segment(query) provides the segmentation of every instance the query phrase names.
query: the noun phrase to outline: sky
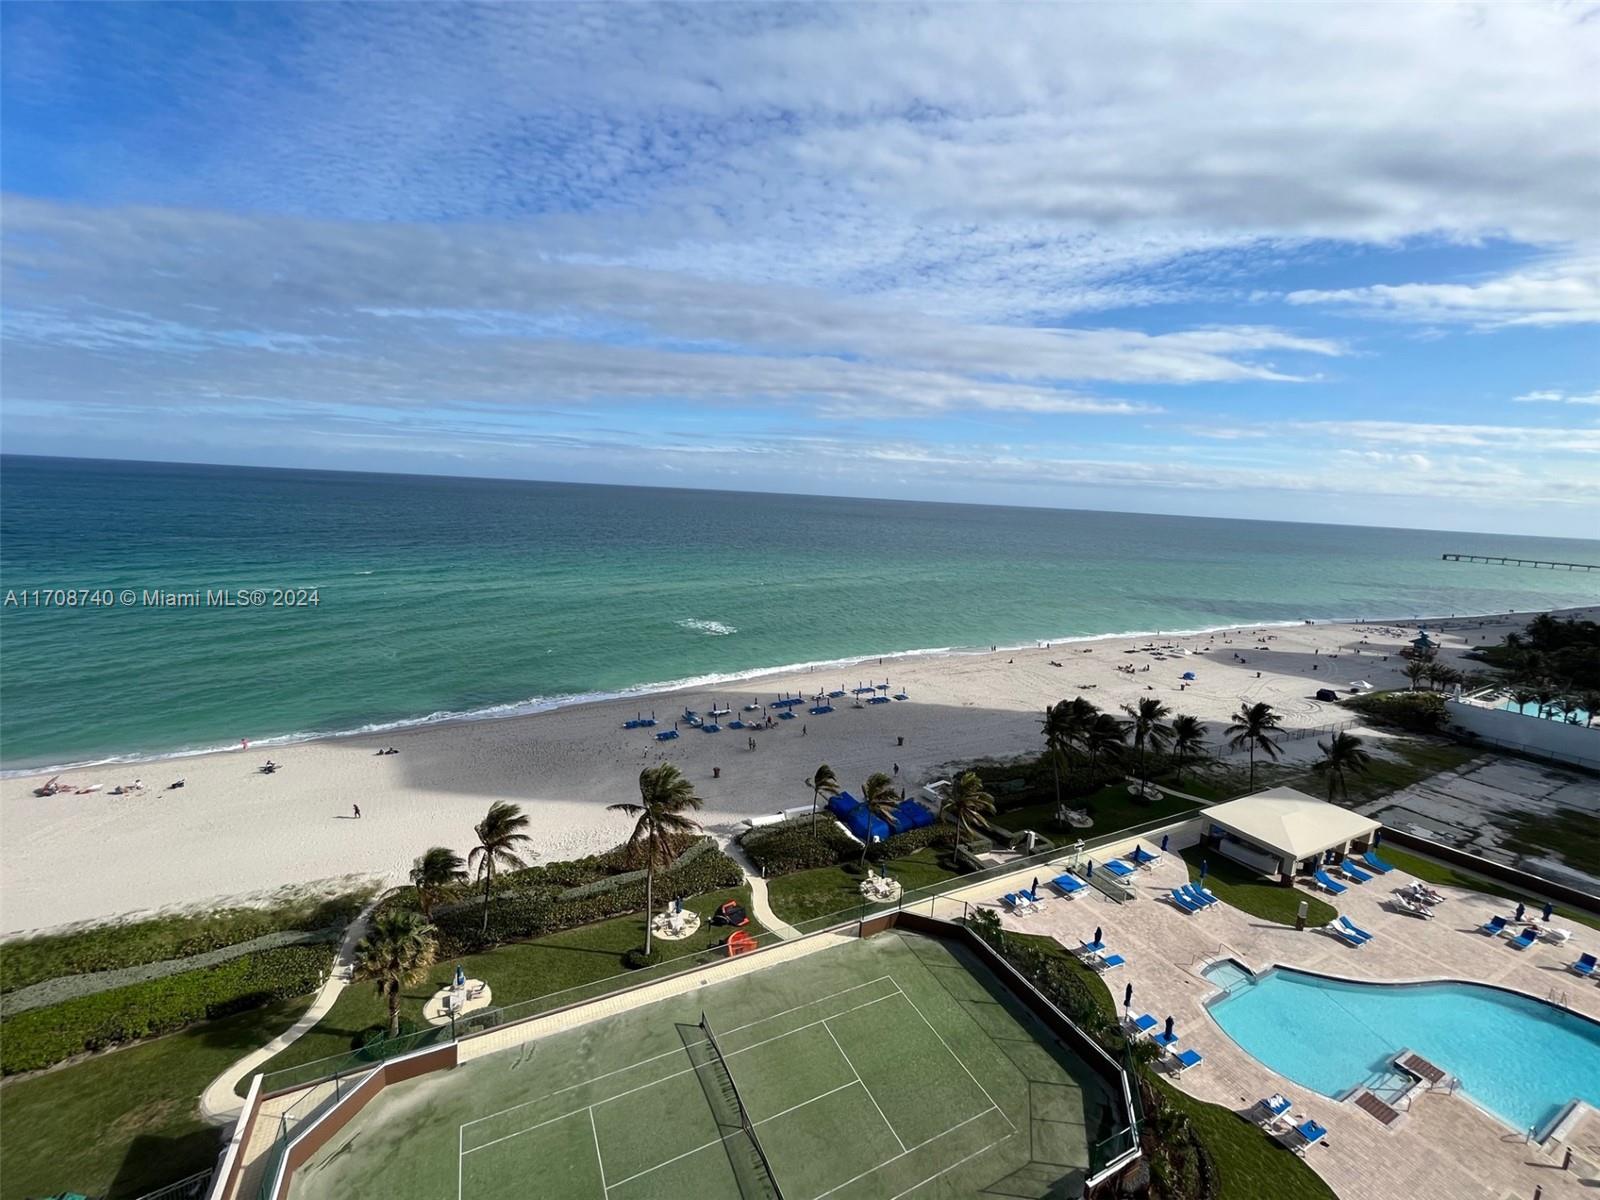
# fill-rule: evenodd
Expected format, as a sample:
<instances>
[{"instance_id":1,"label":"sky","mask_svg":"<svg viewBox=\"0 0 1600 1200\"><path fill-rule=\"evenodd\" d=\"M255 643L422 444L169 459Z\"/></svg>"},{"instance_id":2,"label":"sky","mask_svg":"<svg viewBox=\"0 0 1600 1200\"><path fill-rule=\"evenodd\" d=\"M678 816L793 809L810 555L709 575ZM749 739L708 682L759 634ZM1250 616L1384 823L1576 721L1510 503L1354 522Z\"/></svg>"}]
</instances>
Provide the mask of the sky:
<instances>
[{"instance_id":1,"label":"sky","mask_svg":"<svg viewBox=\"0 0 1600 1200\"><path fill-rule=\"evenodd\" d=\"M6 3L0 9L0 447L8 452L839 494L1600 537L1600 6L1584 3L563 5Z\"/></svg>"}]
</instances>

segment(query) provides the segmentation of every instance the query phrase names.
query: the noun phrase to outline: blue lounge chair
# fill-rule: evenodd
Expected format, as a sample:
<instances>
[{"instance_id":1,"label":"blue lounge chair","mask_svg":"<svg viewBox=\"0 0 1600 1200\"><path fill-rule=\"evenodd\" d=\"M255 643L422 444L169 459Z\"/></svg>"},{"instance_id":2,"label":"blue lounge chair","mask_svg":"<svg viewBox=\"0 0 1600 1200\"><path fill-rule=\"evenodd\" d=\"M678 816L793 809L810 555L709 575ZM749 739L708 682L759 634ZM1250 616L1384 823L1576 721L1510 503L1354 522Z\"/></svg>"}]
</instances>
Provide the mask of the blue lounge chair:
<instances>
[{"instance_id":1,"label":"blue lounge chair","mask_svg":"<svg viewBox=\"0 0 1600 1200\"><path fill-rule=\"evenodd\" d=\"M1497 936L1505 932L1507 927L1507 922L1505 918L1497 915L1480 927L1480 932L1493 936Z\"/></svg>"},{"instance_id":2,"label":"blue lounge chair","mask_svg":"<svg viewBox=\"0 0 1600 1200\"><path fill-rule=\"evenodd\" d=\"M663 741L677 739L679 736L678 730L665 730L655 734L656 740Z\"/></svg>"},{"instance_id":3,"label":"blue lounge chair","mask_svg":"<svg viewBox=\"0 0 1600 1200\"><path fill-rule=\"evenodd\" d=\"M1085 890L1089 886L1070 873L1064 873L1051 880L1051 884L1066 896L1071 897Z\"/></svg>"},{"instance_id":4,"label":"blue lounge chair","mask_svg":"<svg viewBox=\"0 0 1600 1200\"><path fill-rule=\"evenodd\" d=\"M1160 1024L1153 1015L1146 1013L1130 1022L1135 1036L1148 1034Z\"/></svg>"},{"instance_id":5,"label":"blue lounge chair","mask_svg":"<svg viewBox=\"0 0 1600 1200\"><path fill-rule=\"evenodd\" d=\"M1200 906L1195 903L1184 893L1177 889L1170 889L1166 898L1175 906L1187 914L1192 914L1199 911Z\"/></svg>"},{"instance_id":6,"label":"blue lounge chair","mask_svg":"<svg viewBox=\"0 0 1600 1200\"><path fill-rule=\"evenodd\" d=\"M1111 860L1106 865L1106 870L1121 879L1125 879L1135 874L1136 869L1118 860Z\"/></svg>"},{"instance_id":7,"label":"blue lounge chair","mask_svg":"<svg viewBox=\"0 0 1600 1200\"><path fill-rule=\"evenodd\" d=\"M1295 1148L1297 1152L1303 1153L1304 1148L1321 1141L1328 1133L1327 1129L1313 1119L1308 1119L1294 1128L1291 1133L1299 1139Z\"/></svg>"},{"instance_id":8,"label":"blue lounge chair","mask_svg":"<svg viewBox=\"0 0 1600 1200\"><path fill-rule=\"evenodd\" d=\"M1595 954L1585 953L1578 960L1569 965L1569 969L1576 974L1583 977L1593 977L1597 970L1597 958Z\"/></svg>"},{"instance_id":9,"label":"blue lounge chair","mask_svg":"<svg viewBox=\"0 0 1600 1200\"><path fill-rule=\"evenodd\" d=\"M1163 1032L1154 1035L1151 1039L1153 1043L1160 1047L1163 1051L1171 1049L1180 1039L1180 1035L1175 1032L1171 1034Z\"/></svg>"},{"instance_id":10,"label":"blue lounge chair","mask_svg":"<svg viewBox=\"0 0 1600 1200\"><path fill-rule=\"evenodd\" d=\"M1338 920L1341 926L1359 938L1363 941L1373 941L1374 935L1360 928L1343 915L1339 915Z\"/></svg>"},{"instance_id":11,"label":"blue lounge chair","mask_svg":"<svg viewBox=\"0 0 1600 1200\"><path fill-rule=\"evenodd\" d=\"M1134 851L1127 856L1134 864L1140 867L1149 867L1162 858L1160 854L1147 851L1140 845L1136 844Z\"/></svg>"},{"instance_id":12,"label":"blue lounge chair","mask_svg":"<svg viewBox=\"0 0 1600 1200\"><path fill-rule=\"evenodd\" d=\"M1077 951L1080 955L1091 956L1099 953L1105 949L1105 944L1101 941L1096 941L1092 943L1088 942L1080 942L1080 946Z\"/></svg>"},{"instance_id":13,"label":"blue lounge chair","mask_svg":"<svg viewBox=\"0 0 1600 1200\"><path fill-rule=\"evenodd\" d=\"M1042 902L1041 898L1031 889L1019 889L1018 895L1024 898L1030 904L1036 906L1040 906Z\"/></svg>"},{"instance_id":14,"label":"blue lounge chair","mask_svg":"<svg viewBox=\"0 0 1600 1200\"><path fill-rule=\"evenodd\" d=\"M1380 874L1386 874L1396 869L1392 865L1380 858L1374 850L1369 849L1363 853L1363 860L1365 864Z\"/></svg>"},{"instance_id":15,"label":"blue lounge chair","mask_svg":"<svg viewBox=\"0 0 1600 1200\"><path fill-rule=\"evenodd\" d=\"M1271 1097L1265 1097L1258 1101L1255 1110L1261 1114L1260 1120L1265 1124L1271 1126L1291 1110L1293 1101L1279 1093Z\"/></svg>"},{"instance_id":16,"label":"blue lounge chair","mask_svg":"<svg viewBox=\"0 0 1600 1200\"><path fill-rule=\"evenodd\" d=\"M1520 950L1525 950L1537 940L1538 932L1535 928L1529 927L1510 941L1510 945L1514 948Z\"/></svg>"},{"instance_id":17,"label":"blue lounge chair","mask_svg":"<svg viewBox=\"0 0 1600 1200\"><path fill-rule=\"evenodd\" d=\"M1193 884L1182 885L1178 890L1194 904L1201 908L1206 908L1218 902L1214 894L1204 890Z\"/></svg>"},{"instance_id":18,"label":"blue lounge chair","mask_svg":"<svg viewBox=\"0 0 1600 1200\"><path fill-rule=\"evenodd\" d=\"M1091 965L1098 971L1104 972L1125 964L1125 960L1122 956L1115 954L1108 954L1091 961Z\"/></svg>"},{"instance_id":19,"label":"blue lounge chair","mask_svg":"<svg viewBox=\"0 0 1600 1200\"><path fill-rule=\"evenodd\" d=\"M1365 945L1366 941L1352 932L1335 923L1331 923L1322 927L1324 931L1331 934L1347 944L1358 948Z\"/></svg>"},{"instance_id":20,"label":"blue lounge chair","mask_svg":"<svg viewBox=\"0 0 1600 1200\"><path fill-rule=\"evenodd\" d=\"M1323 868L1317 868L1313 873L1313 879L1322 889L1333 895L1341 895L1347 890L1347 886L1332 879Z\"/></svg>"},{"instance_id":21,"label":"blue lounge chair","mask_svg":"<svg viewBox=\"0 0 1600 1200\"><path fill-rule=\"evenodd\" d=\"M1192 1068L1200 1065L1203 1061L1203 1056L1193 1049L1188 1049L1176 1054L1174 1074L1180 1075Z\"/></svg>"},{"instance_id":22,"label":"blue lounge chair","mask_svg":"<svg viewBox=\"0 0 1600 1200\"><path fill-rule=\"evenodd\" d=\"M1339 869L1348 877L1358 884L1369 882L1374 876L1363 871L1346 856L1339 865Z\"/></svg>"}]
</instances>

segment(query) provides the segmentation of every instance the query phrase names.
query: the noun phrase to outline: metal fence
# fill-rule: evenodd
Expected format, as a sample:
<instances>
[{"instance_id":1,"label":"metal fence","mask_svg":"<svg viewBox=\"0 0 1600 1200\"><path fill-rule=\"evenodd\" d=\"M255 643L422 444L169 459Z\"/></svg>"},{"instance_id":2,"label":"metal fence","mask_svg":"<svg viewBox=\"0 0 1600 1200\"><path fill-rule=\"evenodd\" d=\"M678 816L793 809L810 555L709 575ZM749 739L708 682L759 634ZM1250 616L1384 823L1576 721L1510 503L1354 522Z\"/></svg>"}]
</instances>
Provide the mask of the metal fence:
<instances>
[{"instance_id":1,"label":"metal fence","mask_svg":"<svg viewBox=\"0 0 1600 1200\"><path fill-rule=\"evenodd\" d=\"M137 1200L200 1200L209 1190L214 1172L213 1169L207 1169L141 1196Z\"/></svg>"}]
</instances>

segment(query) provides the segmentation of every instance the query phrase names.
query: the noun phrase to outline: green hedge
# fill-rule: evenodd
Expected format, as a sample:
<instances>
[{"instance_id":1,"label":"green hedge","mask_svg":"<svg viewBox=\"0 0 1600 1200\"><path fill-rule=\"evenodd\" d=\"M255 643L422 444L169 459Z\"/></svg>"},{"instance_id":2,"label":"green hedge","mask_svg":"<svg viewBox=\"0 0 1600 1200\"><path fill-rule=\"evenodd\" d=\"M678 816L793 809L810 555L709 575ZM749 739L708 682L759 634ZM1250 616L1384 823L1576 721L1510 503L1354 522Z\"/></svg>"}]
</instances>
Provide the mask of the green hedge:
<instances>
[{"instance_id":1,"label":"green hedge","mask_svg":"<svg viewBox=\"0 0 1600 1200\"><path fill-rule=\"evenodd\" d=\"M330 897L309 897L266 908L234 908L202 914L161 917L144 921L97 926L77 932L9 942L0 947L0 991L8 992L58 977L99 972L194 956L283 931L342 928L351 922L371 893L369 889Z\"/></svg>"},{"instance_id":2,"label":"green hedge","mask_svg":"<svg viewBox=\"0 0 1600 1200\"><path fill-rule=\"evenodd\" d=\"M860 855L860 843L847 836L838 826L831 814L818 813L814 838L812 834L812 818L807 816L749 829L738 839L746 854L767 877L775 877L799 871L829 866Z\"/></svg>"},{"instance_id":3,"label":"green hedge","mask_svg":"<svg viewBox=\"0 0 1600 1200\"><path fill-rule=\"evenodd\" d=\"M227 1015L271 1001L301 995L319 987L331 965L334 953L327 947L292 946L273 949L231 960L220 965L108 991L21 1013L0 1023L0 1073L8 1075L47 1067L81 1053L173 1031L200 1020Z\"/></svg>"},{"instance_id":4,"label":"green hedge","mask_svg":"<svg viewBox=\"0 0 1600 1200\"><path fill-rule=\"evenodd\" d=\"M1370 693L1345 700L1344 705L1376 720L1414 732L1433 733L1443 729L1447 716L1446 698L1442 693L1426 691L1394 691Z\"/></svg>"}]
</instances>

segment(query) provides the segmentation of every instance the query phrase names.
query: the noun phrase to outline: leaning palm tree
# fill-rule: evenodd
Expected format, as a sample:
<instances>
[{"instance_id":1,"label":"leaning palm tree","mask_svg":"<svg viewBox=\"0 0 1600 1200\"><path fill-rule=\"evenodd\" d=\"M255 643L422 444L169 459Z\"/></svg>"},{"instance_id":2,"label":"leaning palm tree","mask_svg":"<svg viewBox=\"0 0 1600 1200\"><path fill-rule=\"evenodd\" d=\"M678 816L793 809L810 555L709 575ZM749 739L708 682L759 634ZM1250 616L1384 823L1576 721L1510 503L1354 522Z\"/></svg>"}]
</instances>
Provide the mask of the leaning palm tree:
<instances>
[{"instance_id":1,"label":"leaning palm tree","mask_svg":"<svg viewBox=\"0 0 1600 1200\"><path fill-rule=\"evenodd\" d=\"M414 860L409 878L416 890L418 907L424 919L431 920L433 907L447 886L466 879L465 861L449 847L435 846Z\"/></svg>"},{"instance_id":2,"label":"leaning palm tree","mask_svg":"<svg viewBox=\"0 0 1600 1200\"><path fill-rule=\"evenodd\" d=\"M1328 782L1328 799L1332 801L1336 793L1342 793L1348 801L1348 776L1365 774L1370 767L1371 755L1362 748L1363 738L1341 731L1329 742L1318 742L1324 757L1313 765L1313 772L1325 776Z\"/></svg>"},{"instance_id":3,"label":"leaning palm tree","mask_svg":"<svg viewBox=\"0 0 1600 1200\"><path fill-rule=\"evenodd\" d=\"M889 775L882 772L875 772L863 784L862 802L867 811L867 817L862 856L863 864L871 841L871 828L873 819L881 820L888 826L900 798Z\"/></svg>"},{"instance_id":4,"label":"leaning palm tree","mask_svg":"<svg viewBox=\"0 0 1600 1200\"><path fill-rule=\"evenodd\" d=\"M805 781L806 785L813 790L813 801L811 827L811 837L815 841L818 810L823 796L834 797L839 791L837 778L831 767L824 762L814 771L813 776Z\"/></svg>"},{"instance_id":5,"label":"leaning palm tree","mask_svg":"<svg viewBox=\"0 0 1600 1200\"><path fill-rule=\"evenodd\" d=\"M1079 695L1069 702L1066 719L1066 725L1069 752L1074 745L1082 751L1086 760L1088 753L1087 738L1088 730L1100 712L1099 708Z\"/></svg>"},{"instance_id":6,"label":"leaning palm tree","mask_svg":"<svg viewBox=\"0 0 1600 1200\"><path fill-rule=\"evenodd\" d=\"M672 763L663 764L642 770L639 777L640 803L627 802L610 805L607 809L638 818L627 845L631 856L643 851L647 878L645 938L645 954L651 954L653 917L653 877L655 869L671 862L673 842L677 839L701 832L701 826L686 813L701 808L702 800L696 794L692 784Z\"/></svg>"},{"instance_id":7,"label":"leaning palm tree","mask_svg":"<svg viewBox=\"0 0 1600 1200\"><path fill-rule=\"evenodd\" d=\"M1404 669L1404 673L1410 684L1410 690L1416 690L1418 683L1427 675L1429 664L1416 660L1410 660Z\"/></svg>"},{"instance_id":8,"label":"leaning palm tree","mask_svg":"<svg viewBox=\"0 0 1600 1200\"><path fill-rule=\"evenodd\" d=\"M1204 724L1197 718L1189 715L1180 714L1175 716L1171 724L1171 748L1176 758L1176 781L1181 784L1183 767L1189 759L1200 759L1206 757Z\"/></svg>"},{"instance_id":9,"label":"leaning palm tree","mask_svg":"<svg viewBox=\"0 0 1600 1200\"><path fill-rule=\"evenodd\" d=\"M1253 704L1242 703L1233 723L1226 731L1231 749L1248 748L1250 757L1250 792L1255 791L1255 753L1259 748L1269 759L1277 759L1280 748L1270 735L1281 725L1281 717L1267 703L1260 702Z\"/></svg>"},{"instance_id":10,"label":"leaning palm tree","mask_svg":"<svg viewBox=\"0 0 1600 1200\"><path fill-rule=\"evenodd\" d=\"M1580 704L1586 716L1584 724L1591 725L1600 719L1600 692L1589 691L1580 695Z\"/></svg>"},{"instance_id":11,"label":"leaning palm tree","mask_svg":"<svg viewBox=\"0 0 1600 1200\"><path fill-rule=\"evenodd\" d=\"M417 914L396 909L388 909L376 915L366 936L359 941L354 949L354 978L373 980L380 995L386 998L388 1005L388 1035L391 1039L399 1035L401 988L421 981L437 958L437 945L434 927Z\"/></svg>"},{"instance_id":12,"label":"leaning palm tree","mask_svg":"<svg viewBox=\"0 0 1600 1200\"><path fill-rule=\"evenodd\" d=\"M1133 745L1139 756L1139 777L1141 796L1149 778L1146 766L1148 749L1163 750L1171 740L1173 732L1166 719L1170 714L1168 707L1156 697L1146 697L1139 700L1136 706L1123 705L1123 710L1130 720L1123 723L1123 729L1133 737Z\"/></svg>"},{"instance_id":13,"label":"leaning palm tree","mask_svg":"<svg viewBox=\"0 0 1600 1200\"><path fill-rule=\"evenodd\" d=\"M1097 765L1103 759L1113 761L1119 757L1125 748L1125 732L1122 723L1109 713L1098 713L1085 731L1085 742L1089 757L1089 771L1091 784L1094 780Z\"/></svg>"},{"instance_id":14,"label":"leaning palm tree","mask_svg":"<svg viewBox=\"0 0 1600 1200\"><path fill-rule=\"evenodd\" d=\"M1070 724L1072 712L1070 703L1064 699L1045 708L1041 725L1046 747L1046 755L1052 768L1055 802L1058 808L1061 802L1060 776L1071 742Z\"/></svg>"},{"instance_id":15,"label":"leaning palm tree","mask_svg":"<svg viewBox=\"0 0 1600 1200\"><path fill-rule=\"evenodd\" d=\"M953 848L958 850L969 831L987 828L995 806L994 797L984 790L982 780L977 773L969 771L961 775L946 795L939 812L939 819L952 827Z\"/></svg>"},{"instance_id":16,"label":"leaning palm tree","mask_svg":"<svg viewBox=\"0 0 1600 1200\"><path fill-rule=\"evenodd\" d=\"M479 842L470 853L467 865L483 879L484 891L483 934L487 935L493 877L499 869L521 868L526 865L524 845L532 840L524 831L530 822L518 805L503 800L492 803L484 820L474 827Z\"/></svg>"},{"instance_id":17,"label":"leaning palm tree","mask_svg":"<svg viewBox=\"0 0 1600 1200\"><path fill-rule=\"evenodd\" d=\"M1518 707L1519 712L1525 710L1526 706L1536 700L1538 694L1530 687L1523 686L1512 689L1511 698Z\"/></svg>"}]
</instances>

